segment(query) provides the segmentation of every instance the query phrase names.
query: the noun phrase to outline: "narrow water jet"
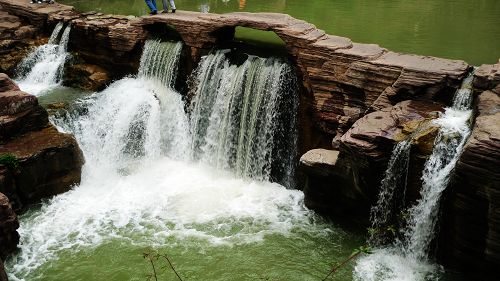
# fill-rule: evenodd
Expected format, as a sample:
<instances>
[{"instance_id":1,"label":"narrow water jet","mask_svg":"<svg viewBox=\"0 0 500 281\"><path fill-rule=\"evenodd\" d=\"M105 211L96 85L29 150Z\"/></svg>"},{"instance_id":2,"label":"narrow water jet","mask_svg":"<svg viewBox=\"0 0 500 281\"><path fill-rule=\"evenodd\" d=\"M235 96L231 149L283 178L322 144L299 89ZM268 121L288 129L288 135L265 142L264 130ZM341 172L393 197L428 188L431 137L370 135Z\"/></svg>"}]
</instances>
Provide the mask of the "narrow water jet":
<instances>
[{"instance_id":1,"label":"narrow water jet","mask_svg":"<svg viewBox=\"0 0 500 281\"><path fill-rule=\"evenodd\" d=\"M404 202L404 194L406 190L411 144L411 137L398 143L394 148L382 181L381 183L380 190L376 204L372 208L370 214L370 219L372 232L370 233L369 244L379 246L386 242L384 235L390 223L394 221ZM401 193L403 195L398 197Z\"/></svg>"},{"instance_id":2,"label":"narrow water jet","mask_svg":"<svg viewBox=\"0 0 500 281\"><path fill-rule=\"evenodd\" d=\"M250 55L239 65L233 64L228 57L229 51L218 51L203 58L195 74L195 84L194 97L191 107L191 130L193 134L192 145L193 157L222 169L231 169L239 176L268 181L275 181L292 188L295 171L295 163L297 140L296 115L298 104L297 85L296 78L289 63L277 58L262 58Z\"/></svg>"},{"instance_id":3,"label":"narrow water jet","mask_svg":"<svg viewBox=\"0 0 500 281\"><path fill-rule=\"evenodd\" d=\"M67 49L71 27L69 24L63 30L63 23L59 22L54 29L49 39L48 43L38 47L24 59L20 63L16 69L17 75L16 81L22 90L34 95L38 96L60 85L62 80L64 65L69 56Z\"/></svg>"}]
</instances>

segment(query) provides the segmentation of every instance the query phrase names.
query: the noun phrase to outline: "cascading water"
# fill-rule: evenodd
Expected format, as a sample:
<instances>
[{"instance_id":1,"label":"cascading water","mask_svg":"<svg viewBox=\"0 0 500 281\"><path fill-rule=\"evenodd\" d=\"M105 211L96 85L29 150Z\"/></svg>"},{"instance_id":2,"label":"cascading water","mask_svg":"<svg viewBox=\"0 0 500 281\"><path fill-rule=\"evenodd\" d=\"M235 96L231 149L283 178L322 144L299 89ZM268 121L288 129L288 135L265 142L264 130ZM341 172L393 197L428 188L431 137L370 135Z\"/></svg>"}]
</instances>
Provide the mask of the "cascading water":
<instances>
[{"instance_id":1,"label":"cascading water","mask_svg":"<svg viewBox=\"0 0 500 281\"><path fill-rule=\"evenodd\" d=\"M380 245L384 243L385 239L384 235L390 222L394 220L398 211L401 207L405 196L402 196L402 200L398 201L395 198L397 191L405 192L408 172L409 159L411 146L411 140L407 139L398 143L394 148L382 181L376 205L371 209L370 218L372 232L369 241L371 245Z\"/></svg>"},{"instance_id":2,"label":"cascading water","mask_svg":"<svg viewBox=\"0 0 500 281\"><path fill-rule=\"evenodd\" d=\"M63 23L59 22L54 29L50 38L47 44L38 47L24 59L20 63L17 68L17 74L18 78L16 80L22 90L34 95L40 95L49 90L60 85L63 74L64 65L68 57L67 48L71 26L69 25L63 30Z\"/></svg>"},{"instance_id":3,"label":"cascading water","mask_svg":"<svg viewBox=\"0 0 500 281\"><path fill-rule=\"evenodd\" d=\"M191 139L188 120L180 94L171 88L176 78L175 67L179 62L181 44L148 41L145 46L138 75L134 78L125 78L114 83L105 90L80 101L79 110L54 120L59 128L74 133L84 153L86 161L83 171L81 184L69 192L59 195L28 211L20 216L20 251L5 264L12 280L144 280L148 270L140 255L151 247L169 255L179 272L191 280L243 280L267 278L291 280L318 279L329 266L329 262L347 255L352 247L338 242L353 239L340 230L323 223L303 206L303 193L273 183L235 177L233 173L191 161ZM288 68L276 61L253 58L245 65L245 85L256 95L269 94L269 97L258 96L264 101L272 96L271 91L260 88L275 85L270 81L261 86L256 79L266 79L279 83ZM242 71L225 63L226 75L236 76ZM251 118L245 125L248 129L266 125ZM248 106L249 114L263 114L260 107ZM243 151L253 143L247 139L250 134L242 137L248 143L240 147ZM213 130L213 125L207 117L206 131ZM194 107L194 111L209 112L207 108ZM214 76L198 69L198 75Z\"/></svg>"},{"instance_id":4,"label":"cascading water","mask_svg":"<svg viewBox=\"0 0 500 281\"><path fill-rule=\"evenodd\" d=\"M434 148L432 153L425 165L422 178L423 182L420 194L421 196L416 205L409 210L410 217L408 221L408 226L404 232L405 239L404 244L404 250L406 255L418 260L425 260L428 255L430 245L434 238L435 234L434 230L437 222L441 196L448 185L451 173L455 166L470 133L470 122L472 114L472 82L473 76L471 73L464 81L461 88L457 92L454 98L452 108L446 108L445 114L435 121L440 127L439 131L434 143Z\"/></svg>"},{"instance_id":5,"label":"cascading water","mask_svg":"<svg viewBox=\"0 0 500 281\"><path fill-rule=\"evenodd\" d=\"M437 222L441 196L448 185L451 174L460 155L470 133L470 122L472 114L472 82L473 74L470 74L463 82L461 87L456 93L451 107L447 108L442 116L433 122L441 127L434 142L433 152L425 164L422 179L421 197L414 206L409 209L409 215L406 228L402 230L403 240L397 240L393 245L375 250L374 254L361 258L356 265L354 274L356 280L433 280L439 273L439 268L428 260L430 246L435 236L435 229ZM385 211L381 215L375 216L375 220L384 217ZM389 169L386 174L386 178L396 178L396 174L388 177ZM397 145L393 154L399 149ZM383 188L382 193L387 192ZM385 195L378 198L386 198Z\"/></svg>"},{"instance_id":6,"label":"cascading water","mask_svg":"<svg viewBox=\"0 0 500 281\"><path fill-rule=\"evenodd\" d=\"M288 186L293 186L295 150L297 140L296 125L296 116L298 101L296 79L289 64L279 59L250 56L240 65L231 64L226 51L219 51L203 58L195 75L195 96L192 104L191 121L191 129L193 133L192 150L195 158L224 169L232 169L240 176L263 180L273 180ZM272 162L278 158L280 163Z\"/></svg>"}]
</instances>

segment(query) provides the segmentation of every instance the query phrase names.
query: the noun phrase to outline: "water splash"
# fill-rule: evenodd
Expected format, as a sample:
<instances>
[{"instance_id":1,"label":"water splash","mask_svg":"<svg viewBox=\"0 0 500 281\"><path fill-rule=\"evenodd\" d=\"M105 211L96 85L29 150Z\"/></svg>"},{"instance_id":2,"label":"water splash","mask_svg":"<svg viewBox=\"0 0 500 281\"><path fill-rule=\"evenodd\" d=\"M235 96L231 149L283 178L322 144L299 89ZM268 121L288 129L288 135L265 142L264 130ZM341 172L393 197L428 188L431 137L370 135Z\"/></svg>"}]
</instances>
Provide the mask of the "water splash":
<instances>
[{"instance_id":1,"label":"water splash","mask_svg":"<svg viewBox=\"0 0 500 281\"><path fill-rule=\"evenodd\" d=\"M296 125L296 116L298 101L296 89L296 79L289 64L279 59L250 56L240 65L231 64L227 56L228 51L219 51L203 58L195 74L195 96L192 104L191 119L191 130L193 134L192 149L194 158L223 169L230 169L240 176L263 180L273 180L288 186L293 186L295 148L297 140ZM273 159L279 159L280 163L273 162Z\"/></svg>"},{"instance_id":2,"label":"water splash","mask_svg":"<svg viewBox=\"0 0 500 281\"><path fill-rule=\"evenodd\" d=\"M22 90L34 95L38 96L60 85L63 75L64 65L69 55L67 51L67 46L71 29L70 24L63 29L63 23L59 22L55 27L47 44L38 47L24 59L20 63L17 68L17 77L16 81ZM63 30L62 35L60 30Z\"/></svg>"}]
</instances>

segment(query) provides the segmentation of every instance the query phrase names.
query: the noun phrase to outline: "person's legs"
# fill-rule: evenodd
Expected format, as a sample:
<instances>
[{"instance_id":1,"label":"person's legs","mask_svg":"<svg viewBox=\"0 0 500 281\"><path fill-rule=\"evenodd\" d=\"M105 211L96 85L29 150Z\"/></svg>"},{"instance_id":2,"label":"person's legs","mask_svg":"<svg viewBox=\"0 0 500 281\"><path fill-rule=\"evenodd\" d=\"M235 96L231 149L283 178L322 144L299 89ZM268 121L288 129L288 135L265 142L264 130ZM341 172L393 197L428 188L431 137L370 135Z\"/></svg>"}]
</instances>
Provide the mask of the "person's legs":
<instances>
[{"instance_id":1,"label":"person's legs","mask_svg":"<svg viewBox=\"0 0 500 281\"><path fill-rule=\"evenodd\" d=\"M171 8L174 13L176 9L176 7L174 1L175 0L169 0L170 2L170 8ZM167 0L162 0L165 1Z\"/></svg>"},{"instance_id":2,"label":"person's legs","mask_svg":"<svg viewBox=\"0 0 500 281\"><path fill-rule=\"evenodd\" d=\"M167 0L162 0L163 10L163 12L168 12L169 7L168 9L168 7Z\"/></svg>"},{"instance_id":3,"label":"person's legs","mask_svg":"<svg viewBox=\"0 0 500 281\"><path fill-rule=\"evenodd\" d=\"M156 1L157 0L145 0L146 3L152 13L156 13L157 12Z\"/></svg>"}]
</instances>

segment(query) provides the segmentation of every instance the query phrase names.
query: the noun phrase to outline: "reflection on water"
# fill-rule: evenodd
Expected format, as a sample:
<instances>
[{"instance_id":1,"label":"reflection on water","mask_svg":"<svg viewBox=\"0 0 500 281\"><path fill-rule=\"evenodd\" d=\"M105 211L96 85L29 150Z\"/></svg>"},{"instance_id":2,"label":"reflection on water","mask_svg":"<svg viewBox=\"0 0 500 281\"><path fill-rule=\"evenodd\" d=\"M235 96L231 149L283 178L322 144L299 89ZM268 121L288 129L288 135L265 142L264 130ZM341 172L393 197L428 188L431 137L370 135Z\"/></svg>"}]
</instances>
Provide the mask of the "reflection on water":
<instances>
[{"instance_id":1,"label":"reflection on water","mask_svg":"<svg viewBox=\"0 0 500 281\"><path fill-rule=\"evenodd\" d=\"M471 1L467 0L393 0L389 1L343 0L317 0L311 1L293 0L175 0L179 10L201 11L202 4L211 13L224 13L241 11L248 12L273 12L286 13L314 24L330 34L349 37L356 42L367 43L375 43L391 50L396 51L464 60L474 65L497 62L500 56L500 1L494 0ZM124 1L120 0L59 0L63 3L73 5L77 9L86 11L97 10L104 13L146 15L148 11L143 0Z\"/></svg>"}]
</instances>

